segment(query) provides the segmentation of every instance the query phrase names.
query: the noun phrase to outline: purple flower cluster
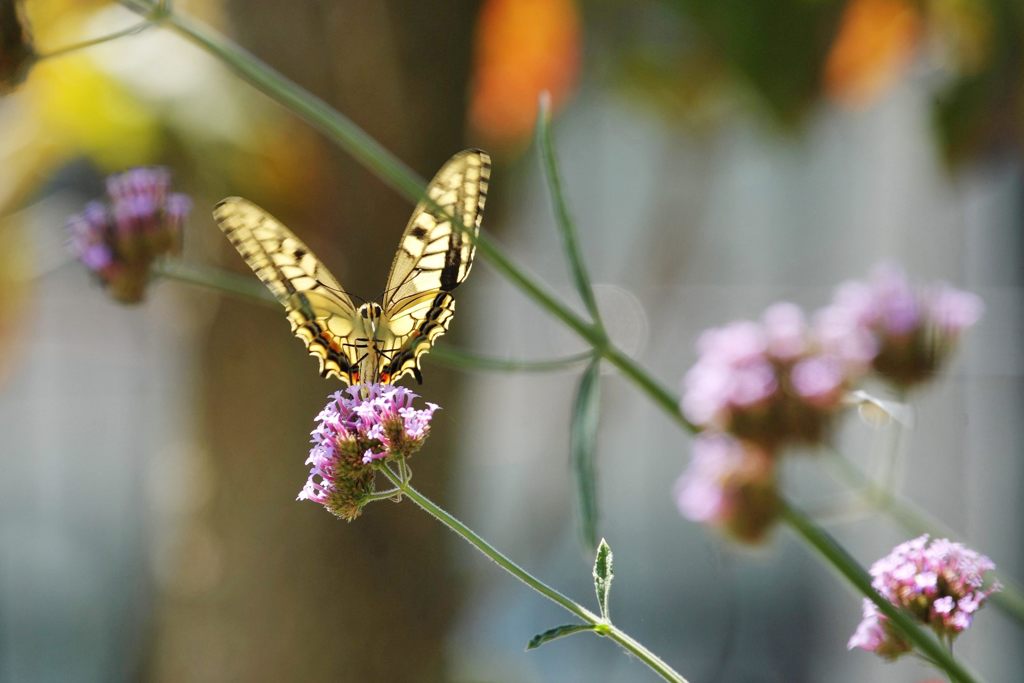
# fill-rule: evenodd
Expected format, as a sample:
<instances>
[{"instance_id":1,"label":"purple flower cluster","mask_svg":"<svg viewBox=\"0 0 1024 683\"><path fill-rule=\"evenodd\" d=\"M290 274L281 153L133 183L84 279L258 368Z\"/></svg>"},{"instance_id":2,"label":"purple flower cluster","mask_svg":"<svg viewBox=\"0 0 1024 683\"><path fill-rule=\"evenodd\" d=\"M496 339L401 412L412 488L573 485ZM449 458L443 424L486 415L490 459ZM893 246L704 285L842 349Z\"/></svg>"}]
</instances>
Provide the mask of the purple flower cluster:
<instances>
[{"instance_id":1,"label":"purple flower cluster","mask_svg":"<svg viewBox=\"0 0 1024 683\"><path fill-rule=\"evenodd\" d=\"M901 270L892 266L881 266L876 268L867 282L854 281L843 283L837 290L832 304L818 314L819 326L827 337L838 340L854 329L871 336L874 349L870 357L871 367L883 378L901 388L907 388L932 378L955 345L962 332L978 321L984 309L981 298L941 282L921 288L914 288Z\"/></svg>"},{"instance_id":2,"label":"purple flower cluster","mask_svg":"<svg viewBox=\"0 0 1024 683\"><path fill-rule=\"evenodd\" d=\"M71 216L67 224L73 251L84 265L97 275L117 300L126 303L141 301L149 273L149 267L154 259L177 248L180 243L182 227L191 208L191 201L186 195L170 192L170 172L163 168L136 168L107 179L108 202L91 201L81 213Z\"/></svg>"},{"instance_id":3,"label":"purple flower cluster","mask_svg":"<svg viewBox=\"0 0 1024 683\"><path fill-rule=\"evenodd\" d=\"M718 524L743 540L757 540L771 524L777 510L773 494L775 462L785 446L822 444L829 438L836 416L844 409L849 392L872 371L899 387L911 386L932 376L955 345L961 333L981 316L981 299L942 283L918 290L911 286L901 271L892 267L879 267L868 282L848 282L839 287L832 303L808 319L797 305L785 302L768 307L759 321L739 321L703 332L697 343L698 360L683 378L682 412L702 433L695 443L693 462L675 489L680 512L690 519Z\"/></svg>"},{"instance_id":4,"label":"purple flower cluster","mask_svg":"<svg viewBox=\"0 0 1024 683\"><path fill-rule=\"evenodd\" d=\"M678 508L682 515L692 520L719 525L738 538L750 542L758 541L777 517L779 501L776 494L774 461L766 451L725 434L707 433L698 436L694 443L692 460L689 468L677 482L675 491Z\"/></svg>"},{"instance_id":5,"label":"purple flower cluster","mask_svg":"<svg viewBox=\"0 0 1024 683\"><path fill-rule=\"evenodd\" d=\"M308 480L298 496L298 500L310 500L321 504L337 516L350 521L359 515L366 495L373 492L375 475L374 462L395 458L407 458L418 450L428 435L432 416L439 406L428 402L425 409L414 409L413 402L418 395L403 386L374 384L353 386L331 395L328 403L316 419L318 424L311 434L312 447L306 463L312 465Z\"/></svg>"},{"instance_id":6,"label":"purple flower cluster","mask_svg":"<svg viewBox=\"0 0 1024 683\"><path fill-rule=\"evenodd\" d=\"M688 419L702 429L728 432L770 449L787 442L816 442L821 440L833 414L840 409L846 390L863 372L865 363L852 349L823 344L806 322L803 312L792 303L778 303L766 310L760 323L741 321L704 332L698 341L699 361L684 375L682 409Z\"/></svg>"},{"instance_id":7,"label":"purple flower cluster","mask_svg":"<svg viewBox=\"0 0 1024 683\"><path fill-rule=\"evenodd\" d=\"M994 563L987 557L947 539L930 540L927 534L899 545L887 556L876 562L870 569L874 589L891 603L906 610L948 643L970 626L975 614L991 593L999 589L998 584L985 588L985 573L995 569ZM870 600L864 599L863 619L848 643L848 649L861 648L891 660L911 650L911 646Z\"/></svg>"}]
</instances>

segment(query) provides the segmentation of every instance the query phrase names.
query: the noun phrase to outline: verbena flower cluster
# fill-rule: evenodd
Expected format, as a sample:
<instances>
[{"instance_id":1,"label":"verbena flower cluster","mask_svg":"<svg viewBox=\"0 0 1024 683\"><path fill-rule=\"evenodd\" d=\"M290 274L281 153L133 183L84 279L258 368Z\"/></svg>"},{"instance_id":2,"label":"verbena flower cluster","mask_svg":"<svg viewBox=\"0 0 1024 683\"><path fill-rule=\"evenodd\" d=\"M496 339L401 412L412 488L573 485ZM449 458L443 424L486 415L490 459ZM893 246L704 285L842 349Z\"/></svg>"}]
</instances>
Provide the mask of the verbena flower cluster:
<instances>
[{"instance_id":1,"label":"verbena flower cluster","mask_svg":"<svg viewBox=\"0 0 1024 683\"><path fill-rule=\"evenodd\" d=\"M107 201L91 201L81 213L71 216L67 225L73 250L81 262L98 277L115 299L124 303L136 303L142 299L152 262L159 256L177 249L181 240L181 230L191 209L191 201L186 195L170 192L170 172L163 168L136 168L107 179Z\"/></svg>"},{"instance_id":2,"label":"verbena flower cluster","mask_svg":"<svg viewBox=\"0 0 1024 683\"><path fill-rule=\"evenodd\" d=\"M824 337L831 339L843 338L850 330L869 333L875 342L870 365L877 374L899 388L910 388L931 378L951 352L963 331L977 322L983 311L983 303L978 296L952 287L945 283L937 283L915 290L900 270L889 265L876 268L869 282L846 282L839 287L831 305L819 313L819 326Z\"/></svg>"},{"instance_id":3,"label":"verbena flower cluster","mask_svg":"<svg viewBox=\"0 0 1024 683\"><path fill-rule=\"evenodd\" d=\"M321 504L334 514L349 521L359 516L367 494L374 493L375 470L373 464L378 461L409 457L419 449L429 433L432 416L439 406L428 402L425 409L415 409L412 403L419 395L404 387L393 385L356 385L332 394L328 403L316 418L318 424L311 434L312 447L306 462L312 466L308 480L298 496L298 500L310 500Z\"/></svg>"},{"instance_id":4,"label":"verbena flower cluster","mask_svg":"<svg viewBox=\"0 0 1024 683\"><path fill-rule=\"evenodd\" d=\"M916 289L899 269L882 265L866 281L841 284L830 304L809 317L795 304L784 302L769 306L759 321L739 321L703 332L697 341L698 360L683 377L681 409L686 418L706 434L729 439L702 437L695 441L693 463L675 487L680 513L691 519L720 525L746 541L758 540L771 525L779 507L773 502L775 461L786 447L796 445L812 446L826 442L852 388L872 373L902 391L933 376L955 346L962 332L978 320L983 308L979 297L942 283ZM713 496L720 498L720 505L707 506Z\"/></svg>"},{"instance_id":5,"label":"verbena flower cluster","mask_svg":"<svg viewBox=\"0 0 1024 683\"><path fill-rule=\"evenodd\" d=\"M891 603L906 610L945 641L950 642L971 625L975 614L984 604L991 593L999 589L999 585L985 586L985 573L995 569L994 563L987 557L947 539L930 540L927 534L894 547L891 553L874 564L870 570L873 588ZM869 599L864 599L862 620L848 643L848 649L860 648L891 660L911 651L912 646Z\"/></svg>"},{"instance_id":6,"label":"verbena flower cluster","mask_svg":"<svg viewBox=\"0 0 1024 683\"><path fill-rule=\"evenodd\" d=\"M806 322L803 312L793 303L778 303L766 310L760 322L741 321L703 332L698 341L699 361L684 375L682 407L685 417L702 429L727 432L767 448L774 448L786 442L818 442L823 438L833 414L838 411L847 388L860 377L866 366L863 349L857 356L845 348L832 348L823 344Z\"/></svg>"},{"instance_id":7,"label":"verbena flower cluster","mask_svg":"<svg viewBox=\"0 0 1024 683\"><path fill-rule=\"evenodd\" d=\"M751 542L758 540L766 527L778 514L778 498L775 492L775 466L768 451L723 433L706 433L698 436L694 441L691 465L676 483L676 498L681 513L691 520L720 525L736 538Z\"/></svg>"}]
</instances>

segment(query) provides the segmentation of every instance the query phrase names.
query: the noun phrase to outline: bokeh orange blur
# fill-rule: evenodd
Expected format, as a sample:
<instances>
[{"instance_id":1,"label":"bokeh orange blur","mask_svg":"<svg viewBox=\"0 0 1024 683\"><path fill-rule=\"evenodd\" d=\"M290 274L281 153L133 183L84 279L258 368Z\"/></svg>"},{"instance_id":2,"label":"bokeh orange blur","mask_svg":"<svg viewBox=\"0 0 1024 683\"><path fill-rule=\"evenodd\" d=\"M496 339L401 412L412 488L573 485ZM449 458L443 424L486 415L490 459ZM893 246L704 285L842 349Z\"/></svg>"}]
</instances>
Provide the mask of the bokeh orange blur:
<instances>
[{"instance_id":1,"label":"bokeh orange blur","mask_svg":"<svg viewBox=\"0 0 1024 683\"><path fill-rule=\"evenodd\" d=\"M486 144L505 147L517 145L529 136L535 124L539 93L549 91L555 111L571 96L578 80L581 58L581 28L578 10L573 0L486 0L479 15L475 39L475 62L469 118L471 126L481 135Z\"/></svg>"},{"instance_id":2,"label":"bokeh orange blur","mask_svg":"<svg viewBox=\"0 0 1024 683\"><path fill-rule=\"evenodd\" d=\"M827 93L833 100L849 107L862 107L871 103L895 83L904 72L917 47L921 32L921 19L915 4L907 0L852 0L845 10L840 27L825 64L825 85Z\"/></svg>"}]
</instances>

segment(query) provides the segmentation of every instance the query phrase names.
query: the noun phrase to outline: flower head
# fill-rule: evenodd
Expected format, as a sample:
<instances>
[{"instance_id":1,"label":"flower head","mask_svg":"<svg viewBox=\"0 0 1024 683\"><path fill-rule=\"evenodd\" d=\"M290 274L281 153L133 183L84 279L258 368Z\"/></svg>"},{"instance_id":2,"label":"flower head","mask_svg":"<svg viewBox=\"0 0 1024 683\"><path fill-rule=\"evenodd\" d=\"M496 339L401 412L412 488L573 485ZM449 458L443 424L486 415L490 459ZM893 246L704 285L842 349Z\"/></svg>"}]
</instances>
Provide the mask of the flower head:
<instances>
[{"instance_id":1,"label":"flower head","mask_svg":"<svg viewBox=\"0 0 1024 683\"><path fill-rule=\"evenodd\" d=\"M863 370L864 366L825 344L806 322L802 311L793 304L784 302L773 305L764 312L761 322L741 321L704 332L698 341L699 360L684 376L682 408L688 419L701 428L725 431L770 449L784 442L816 443L824 437L847 389Z\"/></svg>"},{"instance_id":2,"label":"flower head","mask_svg":"<svg viewBox=\"0 0 1024 683\"><path fill-rule=\"evenodd\" d=\"M764 450L724 434L704 433L694 440L693 457L688 468L676 483L676 502L681 515L695 521L709 523L721 526L739 539L752 542L759 540L774 521L778 513L778 500L775 488L774 461Z\"/></svg>"},{"instance_id":3,"label":"flower head","mask_svg":"<svg viewBox=\"0 0 1024 683\"><path fill-rule=\"evenodd\" d=\"M819 312L817 320L822 335L838 347L852 338L872 338L872 343L860 345L868 354L868 361L878 374L898 386L911 387L932 377L955 347L961 333L978 321L984 307L978 296L939 282L924 288L914 288L901 270L892 266L880 266L874 270L868 282L853 281L842 284L837 290L831 305Z\"/></svg>"},{"instance_id":4,"label":"flower head","mask_svg":"<svg viewBox=\"0 0 1024 683\"><path fill-rule=\"evenodd\" d=\"M191 202L187 196L170 192L170 173L164 168L136 168L107 179L108 202L94 201L89 203L82 212L69 217L68 226L72 249L84 265L98 276L117 300L126 303L134 303L141 300L149 274L149 267L155 258L175 249L179 243L183 224L191 208Z\"/></svg>"},{"instance_id":5,"label":"flower head","mask_svg":"<svg viewBox=\"0 0 1024 683\"><path fill-rule=\"evenodd\" d=\"M871 567L872 585L879 594L893 604L904 609L942 638L951 641L970 625L976 612L999 586L985 587L985 574L995 569L994 563L987 557L947 539L930 540L927 534L898 545L888 556L879 560ZM911 650L911 645L870 600L864 599L863 619L848 643L848 649L859 648L873 652L887 659L893 659Z\"/></svg>"},{"instance_id":6,"label":"flower head","mask_svg":"<svg viewBox=\"0 0 1024 683\"><path fill-rule=\"evenodd\" d=\"M375 470L372 464L378 461L409 457L419 449L429 433L431 418L439 406L428 402L425 409L414 409L413 400L419 396L404 386L374 384L353 386L334 393L316 419L318 424L311 434L313 446L306 462L312 466L308 480L298 496L298 500L311 500L321 504L337 516L350 521L360 514L365 496L374 491Z\"/></svg>"}]
</instances>

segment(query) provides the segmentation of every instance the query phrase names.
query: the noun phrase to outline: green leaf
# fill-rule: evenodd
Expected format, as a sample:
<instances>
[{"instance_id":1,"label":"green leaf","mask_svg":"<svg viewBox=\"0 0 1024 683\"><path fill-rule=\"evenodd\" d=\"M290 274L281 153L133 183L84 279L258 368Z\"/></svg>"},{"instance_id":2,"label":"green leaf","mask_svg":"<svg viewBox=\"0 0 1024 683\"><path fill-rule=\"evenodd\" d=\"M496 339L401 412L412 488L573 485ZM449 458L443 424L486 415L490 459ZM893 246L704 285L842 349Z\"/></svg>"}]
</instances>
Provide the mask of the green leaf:
<instances>
[{"instance_id":1,"label":"green leaf","mask_svg":"<svg viewBox=\"0 0 1024 683\"><path fill-rule=\"evenodd\" d=\"M588 551L597 545L597 519L595 455L600 408L600 357L594 357L584 372L577 390L573 408L570 435L570 460L577 491L577 503L581 538Z\"/></svg>"},{"instance_id":2,"label":"green leaf","mask_svg":"<svg viewBox=\"0 0 1024 683\"><path fill-rule=\"evenodd\" d=\"M611 583L614 577L613 564L613 552L603 537L597 549L593 571L594 585L601 614L604 619L609 620L608 601Z\"/></svg>"},{"instance_id":3,"label":"green leaf","mask_svg":"<svg viewBox=\"0 0 1024 683\"><path fill-rule=\"evenodd\" d=\"M596 626L588 624L570 624L556 627L542 633L535 635L526 646L526 650L530 650L535 649L553 640L584 631L594 631Z\"/></svg>"},{"instance_id":4,"label":"green leaf","mask_svg":"<svg viewBox=\"0 0 1024 683\"><path fill-rule=\"evenodd\" d=\"M549 93L545 92L540 94L536 132L545 173L545 177L553 205L565 255L573 277L576 288L593 322L595 330L602 336L606 336L591 282L583 259L574 221L570 215L563 191L558 165L551 134L551 106Z\"/></svg>"}]
</instances>

